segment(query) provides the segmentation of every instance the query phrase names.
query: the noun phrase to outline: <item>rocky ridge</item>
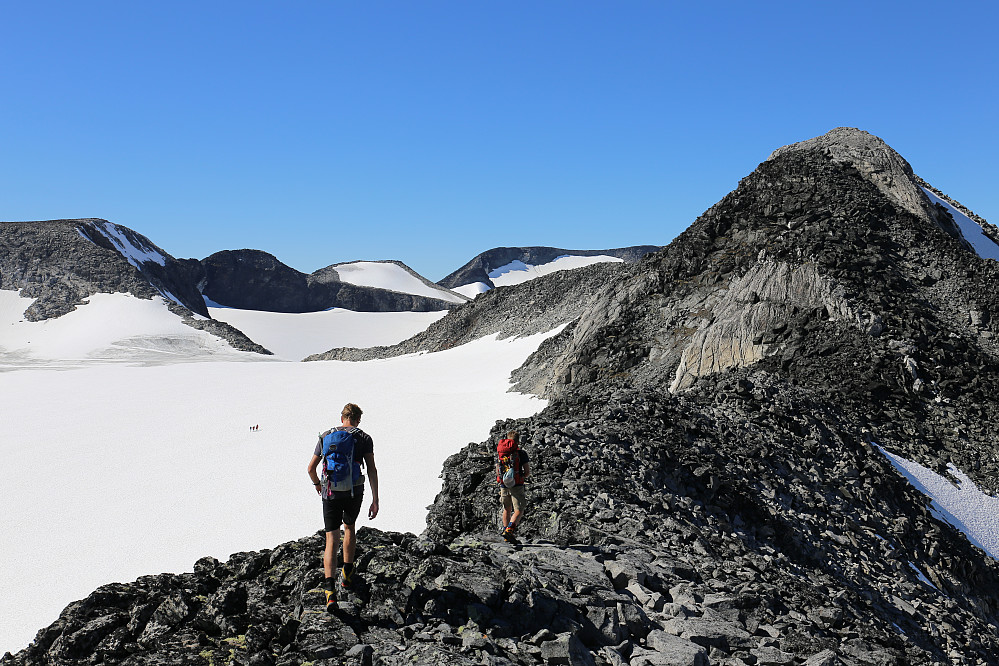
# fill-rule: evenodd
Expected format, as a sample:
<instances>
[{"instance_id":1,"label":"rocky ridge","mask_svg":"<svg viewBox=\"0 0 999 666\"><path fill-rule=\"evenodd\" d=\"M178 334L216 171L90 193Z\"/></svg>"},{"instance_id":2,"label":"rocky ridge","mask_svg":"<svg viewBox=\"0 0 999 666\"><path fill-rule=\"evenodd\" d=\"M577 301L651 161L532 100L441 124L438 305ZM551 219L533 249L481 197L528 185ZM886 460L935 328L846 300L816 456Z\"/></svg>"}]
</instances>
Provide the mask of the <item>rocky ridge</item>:
<instances>
[{"instance_id":1,"label":"rocky ridge","mask_svg":"<svg viewBox=\"0 0 999 666\"><path fill-rule=\"evenodd\" d=\"M516 261L529 265L541 265L549 263L559 257L568 255L585 257L605 255L619 258L628 263L633 263L651 252L658 250L659 246L646 245L602 250L571 250L540 246L495 248L479 254L463 266L439 281L438 285L450 288L458 287L479 282L495 287L488 274L493 270Z\"/></svg>"},{"instance_id":2,"label":"rocky ridge","mask_svg":"<svg viewBox=\"0 0 999 666\"><path fill-rule=\"evenodd\" d=\"M444 300L372 287L360 286L341 281L334 264L309 274L302 273L284 264L272 255L258 250L226 250L214 254L196 263L196 279L203 294L214 302L227 306L244 309L294 313L315 312L337 307L358 311L438 311L454 307L454 303ZM400 266L413 275L417 275L414 271L400 262L389 262Z\"/></svg>"},{"instance_id":3,"label":"rocky ridge","mask_svg":"<svg viewBox=\"0 0 999 666\"><path fill-rule=\"evenodd\" d=\"M4 656L2 664L458 664L729 665L992 664L999 653L999 565L931 511L927 500L890 466L880 446L944 472L952 462L986 488L993 489L996 394L997 265L971 253L936 209L910 209L872 180L869 165L838 159L813 143L774 155L666 248L634 265L597 266L490 292L454 310L424 343L439 345L527 319L533 302L545 324L572 320L516 373L521 385L550 397L551 405L534 417L497 423L484 441L470 444L444 464L444 483L421 537L363 529L359 536L359 587L343 598L347 615L320 614L321 534L219 563L201 559L190 574L145 577L131 584L107 586L69 608L22 653ZM518 430L531 457L530 509L519 549L499 542L491 451L508 428ZM856 151L896 161L862 133L834 132ZM564 296L575 274L580 292Z\"/></svg>"},{"instance_id":4,"label":"rocky ridge","mask_svg":"<svg viewBox=\"0 0 999 666\"><path fill-rule=\"evenodd\" d=\"M0 289L19 290L21 296L36 298L23 314L28 321L40 321L61 316L72 311L95 293L130 293L140 298L162 297L170 310L192 328L207 331L225 340L235 349L265 354L270 352L227 323L211 320L203 299L192 278L190 260L177 260L143 236L125 227L97 218L89 219L0 223Z\"/></svg>"},{"instance_id":5,"label":"rocky ridge","mask_svg":"<svg viewBox=\"0 0 999 666\"><path fill-rule=\"evenodd\" d=\"M994 399L986 388L999 381L995 313L999 312L999 270L995 261L980 258L935 221L900 209L851 165L836 163L821 151L795 149L768 160L664 250L630 267L595 296L575 324L526 363L519 373L521 389L557 398L599 380L614 380L639 388L667 388L680 393L705 375L750 367L775 372L803 388L818 391L872 431L879 442L893 441L904 455L942 470L953 461L984 487L996 491L996 464L990 451L998 433L988 414Z\"/></svg>"},{"instance_id":6,"label":"rocky ridge","mask_svg":"<svg viewBox=\"0 0 999 666\"><path fill-rule=\"evenodd\" d=\"M30 322L61 316L73 310L92 294L125 291L142 298L161 296L197 314L209 316L203 300L194 285L188 279L184 265L143 236L127 228L99 219L80 219L37 222L0 222L0 289L20 290L22 296L37 299L24 314Z\"/></svg>"}]
</instances>

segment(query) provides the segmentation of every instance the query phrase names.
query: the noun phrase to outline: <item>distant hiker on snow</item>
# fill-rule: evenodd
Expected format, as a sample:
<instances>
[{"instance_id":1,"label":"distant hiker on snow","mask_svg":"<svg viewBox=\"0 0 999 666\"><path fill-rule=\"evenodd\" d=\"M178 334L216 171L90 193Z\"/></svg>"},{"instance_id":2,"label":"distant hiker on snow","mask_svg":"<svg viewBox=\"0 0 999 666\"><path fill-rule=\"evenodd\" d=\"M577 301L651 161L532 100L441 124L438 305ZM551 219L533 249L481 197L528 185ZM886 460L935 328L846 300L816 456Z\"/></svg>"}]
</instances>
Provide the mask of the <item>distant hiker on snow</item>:
<instances>
[{"instance_id":1,"label":"distant hiker on snow","mask_svg":"<svg viewBox=\"0 0 999 666\"><path fill-rule=\"evenodd\" d=\"M322 497L326 541L323 561L325 577L324 586L327 610L331 612L336 608L333 573L340 541L340 526L343 525L343 565L339 582L343 588L349 588L353 582L355 546L355 523L362 505L364 490L364 477L360 468L365 466L372 496L368 517L374 519L379 511L378 479L373 452L373 439L358 427L363 410L355 404L347 403L341 413L341 425L321 434L308 465L308 473L318 493ZM322 477L317 476L317 468L322 461Z\"/></svg>"},{"instance_id":2,"label":"distant hiker on snow","mask_svg":"<svg viewBox=\"0 0 999 666\"><path fill-rule=\"evenodd\" d=\"M497 483L501 486L500 499L503 511L503 538L508 541L515 541L516 528L523 516L527 506L524 483L530 472L528 453L519 448L519 434L510 430L505 438L500 439L497 445L496 472Z\"/></svg>"}]
</instances>

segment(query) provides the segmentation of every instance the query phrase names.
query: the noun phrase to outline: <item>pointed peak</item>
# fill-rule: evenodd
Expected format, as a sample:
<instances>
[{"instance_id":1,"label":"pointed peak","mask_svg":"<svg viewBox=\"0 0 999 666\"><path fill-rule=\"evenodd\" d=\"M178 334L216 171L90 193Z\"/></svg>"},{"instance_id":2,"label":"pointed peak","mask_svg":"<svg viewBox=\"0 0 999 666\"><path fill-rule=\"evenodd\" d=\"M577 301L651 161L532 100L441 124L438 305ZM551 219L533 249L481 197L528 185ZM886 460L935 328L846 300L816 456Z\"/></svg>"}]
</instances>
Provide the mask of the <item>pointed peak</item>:
<instances>
[{"instance_id":1,"label":"pointed peak","mask_svg":"<svg viewBox=\"0 0 999 666\"><path fill-rule=\"evenodd\" d=\"M851 164L880 190L902 208L925 219L935 219L929 201L918 184L911 165L881 138L857 128L837 127L820 136L778 148L769 156L768 161L796 151L819 151L835 162Z\"/></svg>"},{"instance_id":2,"label":"pointed peak","mask_svg":"<svg viewBox=\"0 0 999 666\"><path fill-rule=\"evenodd\" d=\"M770 159L794 150L822 150L836 159L849 155L858 156L879 153L887 153L895 156L908 167L908 163L881 138L861 129L848 127L837 127L822 135L806 140L787 145L777 149L771 154Z\"/></svg>"}]
</instances>

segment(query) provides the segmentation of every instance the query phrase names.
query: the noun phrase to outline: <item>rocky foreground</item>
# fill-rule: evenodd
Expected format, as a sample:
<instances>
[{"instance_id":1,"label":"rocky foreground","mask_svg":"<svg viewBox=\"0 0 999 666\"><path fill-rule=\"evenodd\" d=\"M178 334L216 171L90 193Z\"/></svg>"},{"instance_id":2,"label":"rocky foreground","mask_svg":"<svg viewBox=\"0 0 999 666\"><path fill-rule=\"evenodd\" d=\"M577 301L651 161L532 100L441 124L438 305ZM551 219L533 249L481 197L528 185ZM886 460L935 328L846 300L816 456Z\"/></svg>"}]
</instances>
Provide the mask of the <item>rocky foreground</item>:
<instances>
[{"instance_id":1,"label":"rocky foreground","mask_svg":"<svg viewBox=\"0 0 999 666\"><path fill-rule=\"evenodd\" d=\"M321 608L321 533L257 553L236 554L225 564L206 557L189 574L149 576L130 584L107 585L70 607L23 652L3 657L4 666L59 663L102 664L634 664L988 664L998 652L999 567L927 511L926 500L896 473L881 453L840 418L759 378L694 388L695 399L714 394L713 406L621 389L610 397L581 395L529 419L498 424L490 440L469 446L446 462L444 490L432 509L427 532L421 537L362 529L359 534L359 585L341 596L343 614L327 616ZM510 426L523 431L535 473L529 496L533 506L518 548L497 539L496 488L489 471L496 438Z\"/></svg>"}]
</instances>

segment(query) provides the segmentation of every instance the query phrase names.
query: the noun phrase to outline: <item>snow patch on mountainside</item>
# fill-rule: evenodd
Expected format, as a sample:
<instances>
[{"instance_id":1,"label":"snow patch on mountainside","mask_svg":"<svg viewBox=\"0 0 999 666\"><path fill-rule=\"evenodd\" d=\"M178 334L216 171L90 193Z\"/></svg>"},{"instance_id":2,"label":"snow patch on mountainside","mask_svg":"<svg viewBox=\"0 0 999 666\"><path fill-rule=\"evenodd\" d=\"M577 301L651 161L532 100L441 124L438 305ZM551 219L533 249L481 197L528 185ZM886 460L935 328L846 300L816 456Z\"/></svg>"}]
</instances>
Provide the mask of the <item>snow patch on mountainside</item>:
<instances>
[{"instance_id":1,"label":"snow patch on mountainside","mask_svg":"<svg viewBox=\"0 0 999 666\"><path fill-rule=\"evenodd\" d=\"M931 500L931 510L938 519L948 523L967 536L970 542L984 551L993 558L999 560L999 499L983 493L967 475L951 464L948 468L956 483L917 463L898 456L878 447L898 471L916 488Z\"/></svg>"},{"instance_id":2,"label":"snow patch on mountainside","mask_svg":"<svg viewBox=\"0 0 999 666\"><path fill-rule=\"evenodd\" d=\"M90 365L67 371L33 368L0 373L4 418L0 418L0 486L4 497L0 520L0 652L24 648L39 628L50 624L67 604L112 581L129 581L151 572L189 572L197 559L208 554L224 560L233 552L268 548L322 529L321 503L305 472L319 433L338 423L342 404L355 401L365 410L361 425L373 437L380 482L380 513L374 521L367 520L368 495L358 522L386 530L420 532L425 528L426 509L440 490L442 461L488 431L497 419L527 417L546 407L546 401L510 391L510 374L555 330L547 334L499 340L494 335L446 351L365 362L275 362L247 353L261 362L200 362L152 366ZM428 415L446 413L447 418L428 421Z\"/></svg>"},{"instance_id":3,"label":"snow patch on mountainside","mask_svg":"<svg viewBox=\"0 0 999 666\"><path fill-rule=\"evenodd\" d=\"M20 297L17 291L2 290L0 294L0 370L26 366L49 365L60 366L99 362L159 363L219 356L234 359L248 354L234 350L224 341L206 332L196 330L184 324L181 318L169 311L164 300L159 297L147 300L123 293L100 293L92 295L85 304L58 318L34 322L24 320L23 313L34 299Z\"/></svg>"},{"instance_id":4,"label":"snow patch on mountainside","mask_svg":"<svg viewBox=\"0 0 999 666\"><path fill-rule=\"evenodd\" d=\"M603 262L623 262L620 258L605 255L589 256L581 256L563 255L548 263L539 265L530 265L518 260L492 270L487 274L496 287L515 285L552 273L563 270L569 270Z\"/></svg>"},{"instance_id":5,"label":"snow patch on mountainside","mask_svg":"<svg viewBox=\"0 0 999 666\"><path fill-rule=\"evenodd\" d=\"M985 235L980 225L954 206L937 196L926 188L922 188L933 203L939 203L947 209L960 229L963 236L972 246L978 255L984 258L999 260L999 246L991 239Z\"/></svg>"},{"instance_id":6,"label":"snow patch on mountainside","mask_svg":"<svg viewBox=\"0 0 999 666\"><path fill-rule=\"evenodd\" d=\"M490 290L493 287L483 282L477 282L457 287L451 290L470 298L474 298L479 294Z\"/></svg>"},{"instance_id":7,"label":"snow patch on mountainside","mask_svg":"<svg viewBox=\"0 0 999 666\"><path fill-rule=\"evenodd\" d=\"M438 299L454 303L464 303L464 299L446 290L430 286L397 264L388 262L360 261L333 266L341 281L358 286L373 287Z\"/></svg>"},{"instance_id":8,"label":"snow patch on mountainside","mask_svg":"<svg viewBox=\"0 0 999 666\"><path fill-rule=\"evenodd\" d=\"M131 265L137 269L141 269L139 264L151 261L162 266L166 264L166 258L159 252L152 248L137 247L121 230L118 226L110 222L104 222L100 224L95 224L95 229L108 239Z\"/></svg>"},{"instance_id":9,"label":"snow patch on mountainside","mask_svg":"<svg viewBox=\"0 0 999 666\"><path fill-rule=\"evenodd\" d=\"M446 315L448 311L420 312L359 312L338 308L321 312L301 313L280 313L219 307L206 299L212 318L233 325L255 342L268 349L279 358L290 360L301 360L307 356L339 347L367 347L396 344L424 330L433 323Z\"/></svg>"}]
</instances>

